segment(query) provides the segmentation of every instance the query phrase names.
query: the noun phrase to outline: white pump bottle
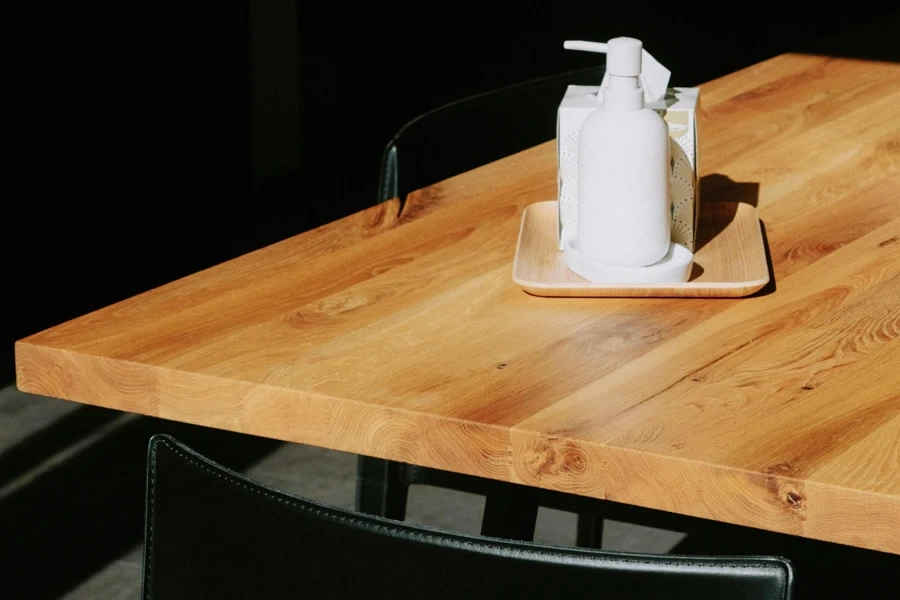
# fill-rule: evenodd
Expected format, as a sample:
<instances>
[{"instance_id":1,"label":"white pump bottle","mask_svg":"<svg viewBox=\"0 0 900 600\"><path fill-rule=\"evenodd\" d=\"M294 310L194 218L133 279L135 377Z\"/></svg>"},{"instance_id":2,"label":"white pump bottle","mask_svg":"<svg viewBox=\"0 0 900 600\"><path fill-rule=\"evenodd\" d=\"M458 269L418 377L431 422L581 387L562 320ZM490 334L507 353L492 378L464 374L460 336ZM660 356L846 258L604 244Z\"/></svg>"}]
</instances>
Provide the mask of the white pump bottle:
<instances>
[{"instance_id":1,"label":"white pump bottle","mask_svg":"<svg viewBox=\"0 0 900 600\"><path fill-rule=\"evenodd\" d=\"M644 95L640 84L642 43L635 38L619 37L606 43L608 85L601 91L603 104L586 118L580 130L578 158L578 224L575 244L586 259L616 267L642 267L652 265L665 257L670 248L671 230L671 209L668 129L662 117L653 110L644 107ZM602 45L596 44L591 51L602 51Z\"/></svg>"}]
</instances>

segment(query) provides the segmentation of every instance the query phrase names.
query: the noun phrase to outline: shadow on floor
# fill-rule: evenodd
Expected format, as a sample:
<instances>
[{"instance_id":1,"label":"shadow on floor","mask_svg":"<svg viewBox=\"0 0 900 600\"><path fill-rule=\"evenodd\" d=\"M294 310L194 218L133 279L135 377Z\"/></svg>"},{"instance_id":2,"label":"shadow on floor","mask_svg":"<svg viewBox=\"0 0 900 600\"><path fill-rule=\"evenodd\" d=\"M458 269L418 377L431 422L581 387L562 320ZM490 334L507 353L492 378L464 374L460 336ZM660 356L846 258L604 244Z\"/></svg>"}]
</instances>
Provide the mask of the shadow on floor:
<instances>
[{"instance_id":1,"label":"shadow on floor","mask_svg":"<svg viewBox=\"0 0 900 600\"><path fill-rule=\"evenodd\" d=\"M144 489L146 451L149 438L155 433L168 432L218 461L240 470L258 461L278 448L281 442L145 417L122 418L119 412L84 405L0 454L0 478L5 485L0 496L0 562L4 574L2 585L5 597L26 597L34 600L59 597L140 543L143 536ZM71 444L98 432L102 433L61 460L58 454Z\"/></svg>"}]
</instances>

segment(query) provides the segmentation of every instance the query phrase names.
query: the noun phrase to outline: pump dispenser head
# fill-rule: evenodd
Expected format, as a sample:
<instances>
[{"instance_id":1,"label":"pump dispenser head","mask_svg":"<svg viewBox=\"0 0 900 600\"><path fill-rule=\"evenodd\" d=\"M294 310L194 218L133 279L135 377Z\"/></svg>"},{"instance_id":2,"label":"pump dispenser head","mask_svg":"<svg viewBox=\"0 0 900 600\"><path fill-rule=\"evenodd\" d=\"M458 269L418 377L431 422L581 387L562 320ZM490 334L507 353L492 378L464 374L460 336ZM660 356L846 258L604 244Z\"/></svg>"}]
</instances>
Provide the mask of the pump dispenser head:
<instances>
[{"instance_id":1,"label":"pump dispenser head","mask_svg":"<svg viewBox=\"0 0 900 600\"><path fill-rule=\"evenodd\" d=\"M607 67L608 85L603 91L603 106L607 109L617 111L630 111L639 110L644 107L643 91L640 85L642 43L637 39L625 37L610 39L607 45Z\"/></svg>"},{"instance_id":2,"label":"pump dispenser head","mask_svg":"<svg viewBox=\"0 0 900 600\"><path fill-rule=\"evenodd\" d=\"M607 54L607 67L601 87L605 90L610 84L611 76L626 77L639 77L639 87L643 89L643 99L645 104L652 103L660 100L665 96L671 72L662 65L642 47L641 41L633 38L622 37L613 39L606 43L601 43L585 41L564 41L565 49Z\"/></svg>"},{"instance_id":3,"label":"pump dispenser head","mask_svg":"<svg viewBox=\"0 0 900 600\"><path fill-rule=\"evenodd\" d=\"M607 45L607 63L606 70L609 75L620 77L637 77L641 75L642 42L636 39L627 37L612 38Z\"/></svg>"}]
</instances>

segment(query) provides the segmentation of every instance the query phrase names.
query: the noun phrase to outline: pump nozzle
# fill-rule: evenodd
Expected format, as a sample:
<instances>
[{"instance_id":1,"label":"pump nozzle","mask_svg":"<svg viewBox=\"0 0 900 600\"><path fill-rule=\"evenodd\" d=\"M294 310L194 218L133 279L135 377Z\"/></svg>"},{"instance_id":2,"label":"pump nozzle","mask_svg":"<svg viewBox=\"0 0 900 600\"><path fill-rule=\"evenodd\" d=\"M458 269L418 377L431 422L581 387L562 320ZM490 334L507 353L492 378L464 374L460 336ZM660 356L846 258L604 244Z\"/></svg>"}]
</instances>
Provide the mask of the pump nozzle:
<instances>
[{"instance_id":1,"label":"pump nozzle","mask_svg":"<svg viewBox=\"0 0 900 600\"><path fill-rule=\"evenodd\" d=\"M586 41L573 40L564 41L564 49L573 50L584 51L598 53L607 53L607 44L603 43Z\"/></svg>"}]
</instances>

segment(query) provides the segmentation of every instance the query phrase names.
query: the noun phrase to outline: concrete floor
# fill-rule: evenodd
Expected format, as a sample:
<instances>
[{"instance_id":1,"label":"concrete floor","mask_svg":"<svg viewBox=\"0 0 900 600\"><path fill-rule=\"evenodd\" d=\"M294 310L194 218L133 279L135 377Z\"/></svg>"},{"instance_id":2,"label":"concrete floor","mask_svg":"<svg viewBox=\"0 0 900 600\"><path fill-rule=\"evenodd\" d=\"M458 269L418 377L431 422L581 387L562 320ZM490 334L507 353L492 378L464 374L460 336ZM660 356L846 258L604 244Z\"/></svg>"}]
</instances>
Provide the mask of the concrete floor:
<instances>
[{"instance_id":1,"label":"concrete floor","mask_svg":"<svg viewBox=\"0 0 900 600\"><path fill-rule=\"evenodd\" d=\"M0 390L0 564L15 565L4 585L29 589L26 595L0 596L81 600L100 598L115 600L139 597L141 574L141 543L143 512L143 479L146 442L154 432L168 432L207 455L260 481L297 495L345 508L353 506L356 456L298 444L286 444L176 424L19 392L12 384ZM484 501L481 496L424 486L413 486L409 496L408 521L461 532L478 533ZM680 533L609 521L605 523L604 548L665 554L684 537ZM576 521L575 514L541 508L535 540L558 545L574 545Z\"/></svg>"}]
</instances>

